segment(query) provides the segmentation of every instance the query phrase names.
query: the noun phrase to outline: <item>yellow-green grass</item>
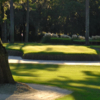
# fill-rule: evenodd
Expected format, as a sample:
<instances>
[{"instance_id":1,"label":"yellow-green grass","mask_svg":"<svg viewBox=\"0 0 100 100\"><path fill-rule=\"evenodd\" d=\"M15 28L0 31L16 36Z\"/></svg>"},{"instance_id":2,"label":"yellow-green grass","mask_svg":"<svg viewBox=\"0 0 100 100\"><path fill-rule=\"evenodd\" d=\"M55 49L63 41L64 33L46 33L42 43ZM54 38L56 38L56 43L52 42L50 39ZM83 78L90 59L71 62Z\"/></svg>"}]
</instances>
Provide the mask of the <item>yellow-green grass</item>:
<instances>
[{"instance_id":1,"label":"yellow-green grass","mask_svg":"<svg viewBox=\"0 0 100 100\"><path fill-rule=\"evenodd\" d=\"M32 43L26 43L28 44L22 43L17 43L11 44L5 43L7 44L3 44L6 48L7 49L18 50L23 51L24 54L33 53L37 53L44 54L42 53L47 54L95 54L95 55L99 54L99 51L98 51L94 49L90 48L90 46L86 46L74 45L52 45L46 44Z\"/></svg>"},{"instance_id":2,"label":"yellow-green grass","mask_svg":"<svg viewBox=\"0 0 100 100\"><path fill-rule=\"evenodd\" d=\"M10 64L10 67L15 81L20 82L29 83L33 83L49 85L56 86L61 88L68 89L74 91L73 93L62 98L56 99L59 100L100 100L100 66L96 66L88 65L89 66L83 65L53 65L35 64Z\"/></svg>"}]
</instances>

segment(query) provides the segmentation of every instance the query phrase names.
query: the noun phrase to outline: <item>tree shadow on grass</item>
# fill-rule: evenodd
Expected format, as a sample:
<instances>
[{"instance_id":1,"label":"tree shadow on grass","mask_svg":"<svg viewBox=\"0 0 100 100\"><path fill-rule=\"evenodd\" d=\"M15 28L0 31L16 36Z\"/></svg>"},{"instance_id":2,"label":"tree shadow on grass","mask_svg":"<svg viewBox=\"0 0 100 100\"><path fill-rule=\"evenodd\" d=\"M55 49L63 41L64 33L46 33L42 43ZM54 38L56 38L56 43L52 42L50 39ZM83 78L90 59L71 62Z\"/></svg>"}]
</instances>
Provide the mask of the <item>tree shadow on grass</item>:
<instances>
[{"instance_id":1,"label":"tree shadow on grass","mask_svg":"<svg viewBox=\"0 0 100 100\"><path fill-rule=\"evenodd\" d=\"M41 81L41 80L39 81L40 75L43 75L41 74L37 74L38 70L41 71L47 71L52 73L53 72L56 74L59 69L60 68L59 65L47 65L41 64L37 66L38 65L33 64L33 66L29 64L27 65L28 64L24 64L18 65L19 64L14 65L15 67L15 69L12 69L12 71L13 75L20 76L28 76L35 77L36 79L35 81L33 77L32 80L27 81L30 82L42 84L56 86L61 87L59 88L69 89L73 91L75 91L70 95L72 95L74 99L71 100L100 100L100 71L98 71L98 69L95 71L85 71L83 67L83 71L81 71L85 77L86 78L80 79L73 79L71 78L72 76L71 77L66 75L64 76L60 73L57 74L58 76L48 81ZM22 70L26 71L24 70L28 71L24 73L19 73L17 72L21 70ZM61 99L62 100L69 100L67 96ZM30 74L30 70L32 72L33 70L33 74ZM13 64L9 64L12 66L13 66ZM46 72L45 77L47 74ZM38 79L39 82L37 82ZM71 73L74 74L76 73ZM74 76L77 77L79 76ZM79 77L81 77L80 75Z\"/></svg>"},{"instance_id":2,"label":"tree shadow on grass","mask_svg":"<svg viewBox=\"0 0 100 100\"><path fill-rule=\"evenodd\" d=\"M44 70L51 71L57 71L57 70L59 66L55 66L55 67L52 65L40 64L39 63L37 67L37 63L35 67L35 64L10 64L10 66L15 66L14 67L14 70L13 67L12 67L12 71L11 69L13 75L18 76L29 76L34 77L38 77L40 76L33 73L36 72L39 70L43 70L44 72ZM30 74L30 72L31 72L31 73Z\"/></svg>"},{"instance_id":3,"label":"tree shadow on grass","mask_svg":"<svg viewBox=\"0 0 100 100\"><path fill-rule=\"evenodd\" d=\"M64 80L55 79L48 82L50 83L50 84L55 86L55 85L60 87L63 88L70 89L74 90L74 94L73 92L72 95L74 99L71 100L100 100L100 73L96 74L93 73L95 72L89 71L83 71L83 73L87 75L87 76L91 78L87 78L84 80L76 80L76 81L69 79L71 78L60 76L64 78ZM60 99L56 99L59 100L70 100L66 98L68 97L66 96Z\"/></svg>"}]
</instances>

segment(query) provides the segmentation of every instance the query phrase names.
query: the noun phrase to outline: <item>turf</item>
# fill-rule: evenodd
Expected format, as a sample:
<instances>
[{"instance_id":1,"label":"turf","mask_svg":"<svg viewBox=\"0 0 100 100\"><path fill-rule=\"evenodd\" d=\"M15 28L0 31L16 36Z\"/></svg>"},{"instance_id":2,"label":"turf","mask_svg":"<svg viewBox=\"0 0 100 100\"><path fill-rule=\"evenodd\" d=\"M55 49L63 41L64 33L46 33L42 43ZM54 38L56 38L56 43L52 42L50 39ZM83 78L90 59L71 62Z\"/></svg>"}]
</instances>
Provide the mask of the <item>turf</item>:
<instances>
[{"instance_id":1,"label":"turf","mask_svg":"<svg viewBox=\"0 0 100 100\"><path fill-rule=\"evenodd\" d=\"M56 99L59 100L100 100L100 66L96 66L88 65L89 66L83 65L64 65L53 65L35 64L10 64L10 66L13 76L15 80L15 81L29 83L33 83L49 85L56 86L61 87L59 88L69 89L73 91L75 91L70 95L66 96L62 98Z\"/></svg>"},{"instance_id":2,"label":"turf","mask_svg":"<svg viewBox=\"0 0 100 100\"><path fill-rule=\"evenodd\" d=\"M87 46L75 45L51 45L47 44L35 43L16 43L12 44L6 43L7 44L2 44L7 48L5 49L9 49L23 51L24 54L32 53L35 54L33 53L44 54L96 54L94 55L100 54L100 52L96 50L91 48L91 46ZM99 47L100 49L100 46L98 46Z\"/></svg>"},{"instance_id":3,"label":"turf","mask_svg":"<svg viewBox=\"0 0 100 100\"><path fill-rule=\"evenodd\" d=\"M73 41L80 42L85 42L85 40L78 39L74 39ZM100 42L99 38L98 40L89 40L89 42Z\"/></svg>"}]
</instances>

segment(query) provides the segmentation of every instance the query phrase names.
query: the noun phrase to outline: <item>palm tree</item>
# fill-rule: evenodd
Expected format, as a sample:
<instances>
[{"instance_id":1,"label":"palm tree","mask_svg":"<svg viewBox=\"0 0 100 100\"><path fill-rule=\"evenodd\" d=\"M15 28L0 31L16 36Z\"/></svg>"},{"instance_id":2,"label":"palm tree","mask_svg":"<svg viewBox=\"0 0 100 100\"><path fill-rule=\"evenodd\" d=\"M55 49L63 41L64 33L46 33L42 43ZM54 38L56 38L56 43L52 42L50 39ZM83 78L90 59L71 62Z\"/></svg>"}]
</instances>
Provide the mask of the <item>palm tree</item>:
<instances>
[{"instance_id":1,"label":"palm tree","mask_svg":"<svg viewBox=\"0 0 100 100\"><path fill-rule=\"evenodd\" d=\"M10 0L10 42L13 43L14 43L14 11L13 4L13 0Z\"/></svg>"},{"instance_id":2,"label":"palm tree","mask_svg":"<svg viewBox=\"0 0 100 100\"><path fill-rule=\"evenodd\" d=\"M85 32L86 45L89 45L89 0L86 0L86 34Z\"/></svg>"},{"instance_id":3,"label":"palm tree","mask_svg":"<svg viewBox=\"0 0 100 100\"><path fill-rule=\"evenodd\" d=\"M25 42L28 42L28 38L29 28L29 0L27 0L27 10L26 23L26 31L25 38Z\"/></svg>"}]
</instances>

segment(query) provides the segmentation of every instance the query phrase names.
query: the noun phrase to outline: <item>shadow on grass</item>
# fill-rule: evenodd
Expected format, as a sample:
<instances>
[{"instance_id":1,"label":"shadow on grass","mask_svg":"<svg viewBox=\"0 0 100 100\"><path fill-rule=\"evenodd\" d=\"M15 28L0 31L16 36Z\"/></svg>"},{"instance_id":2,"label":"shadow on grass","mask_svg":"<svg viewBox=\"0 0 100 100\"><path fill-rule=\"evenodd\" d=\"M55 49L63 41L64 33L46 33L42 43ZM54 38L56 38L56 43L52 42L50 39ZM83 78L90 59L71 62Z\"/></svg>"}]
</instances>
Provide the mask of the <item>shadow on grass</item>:
<instances>
[{"instance_id":1,"label":"shadow on grass","mask_svg":"<svg viewBox=\"0 0 100 100\"><path fill-rule=\"evenodd\" d=\"M100 46L96 45L91 45L86 47L94 50L95 50L98 55L100 54Z\"/></svg>"},{"instance_id":2,"label":"shadow on grass","mask_svg":"<svg viewBox=\"0 0 100 100\"><path fill-rule=\"evenodd\" d=\"M50 84L55 85L53 86L58 86L62 88L72 89L74 92L71 96L66 96L62 98L56 100L100 100L100 73L96 74L95 74L91 71L83 71L83 73L87 75L88 77L92 77L91 78L87 78L84 80L75 80L77 81L71 80L71 79L67 77L63 77L64 79L63 81L58 79L55 79L48 82Z\"/></svg>"},{"instance_id":3,"label":"shadow on grass","mask_svg":"<svg viewBox=\"0 0 100 100\"><path fill-rule=\"evenodd\" d=\"M33 68L32 64L15 64L17 65L13 64L9 64L12 66L14 66L14 69L12 70L12 74L16 76L27 76L36 77L40 77L37 75L33 73L36 72L38 70L42 70L53 71L57 71L57 67L59 66L55 66L55 68L53 65L49 65L41 64L43 65L38 64L38 66L35 66L35 63ZM19 71L18 72L18 70L19 70ZM30 72L31 72L31 73L30 74Z\"/></svg>"},{"instance_id":4,"label":"shadow on grass","mask_svg":"<svg viewBox=\"0 0 100 100\"><path fill-rule=\"evenodd\" d=\"M99 67L95 66L95 68L97 68L97 70L94 71L84 70L84 66L83 66L83 71L80 72L82 73L85 77L84 79L78 79L78 77L81 77L81 76L75 76L76 74L75 73L77 72L75 72L71 74L75 74L75 75L73 75L73 77L75 76L76 79L73 79L72 76L70 77L70 76L67 76L66 74L68 73L65 74L66 75L62 74L62 72L61 73L57 73L60 70L59 68L61 68L61 67L65 67L65 66L62 66L60 67L59 65L44 65L44 64L38 64L38 65L37 64L34 64L32 65L32 64L21 64L21 65L20 64L10 64L10 66L12 66L11 68L12 68L12 73L14 76L22 76L23 77L23 76L31 77L32 78L32 80L30 79L30 80L26 80L24 79L24 80L21 80L19 79L20 82L23 81L27 83L27 82L30 82L30 83L38 83L38 84L52 85L52 86L57 86L61 88L64 88L64 89L70 89L73 90L75 92L71 94L71 97L70 96L66 96L62 98L57 100L100 100L100 71L98 71L100 69ZM45 76L47 77L48 75L47 73L45 73L45 71L48 71L48 73L51 73L52 74L53 73L53 74L56 74L57 73L57 77L54 76L55 77L48 81L42 81L39 78L44 76L41 76L42 74L40 74L43 71L43 74L45 73ZM73 67L71 66L71 68L74 70L75 67ZM74 99L67 99L73 97ZM34 76L36 80L34 80ZM82 68L82 66L80 66ZM41 71L41 72L38 71ZM13 67L13 66L15 66ZM67 70L67 68L66 69ZM37 74L37 73L39 73ZM48 78L50 78L48 77ZM67 66L66 66L67 67ZM69 66L70 67L70 66ZM77 67L77 66L76 67ZM91 69L91 68L90 68ZM98 68L99 68L99 69ZM69 70L70 71L70 70Z\"/></svg>"}]
</instances>

